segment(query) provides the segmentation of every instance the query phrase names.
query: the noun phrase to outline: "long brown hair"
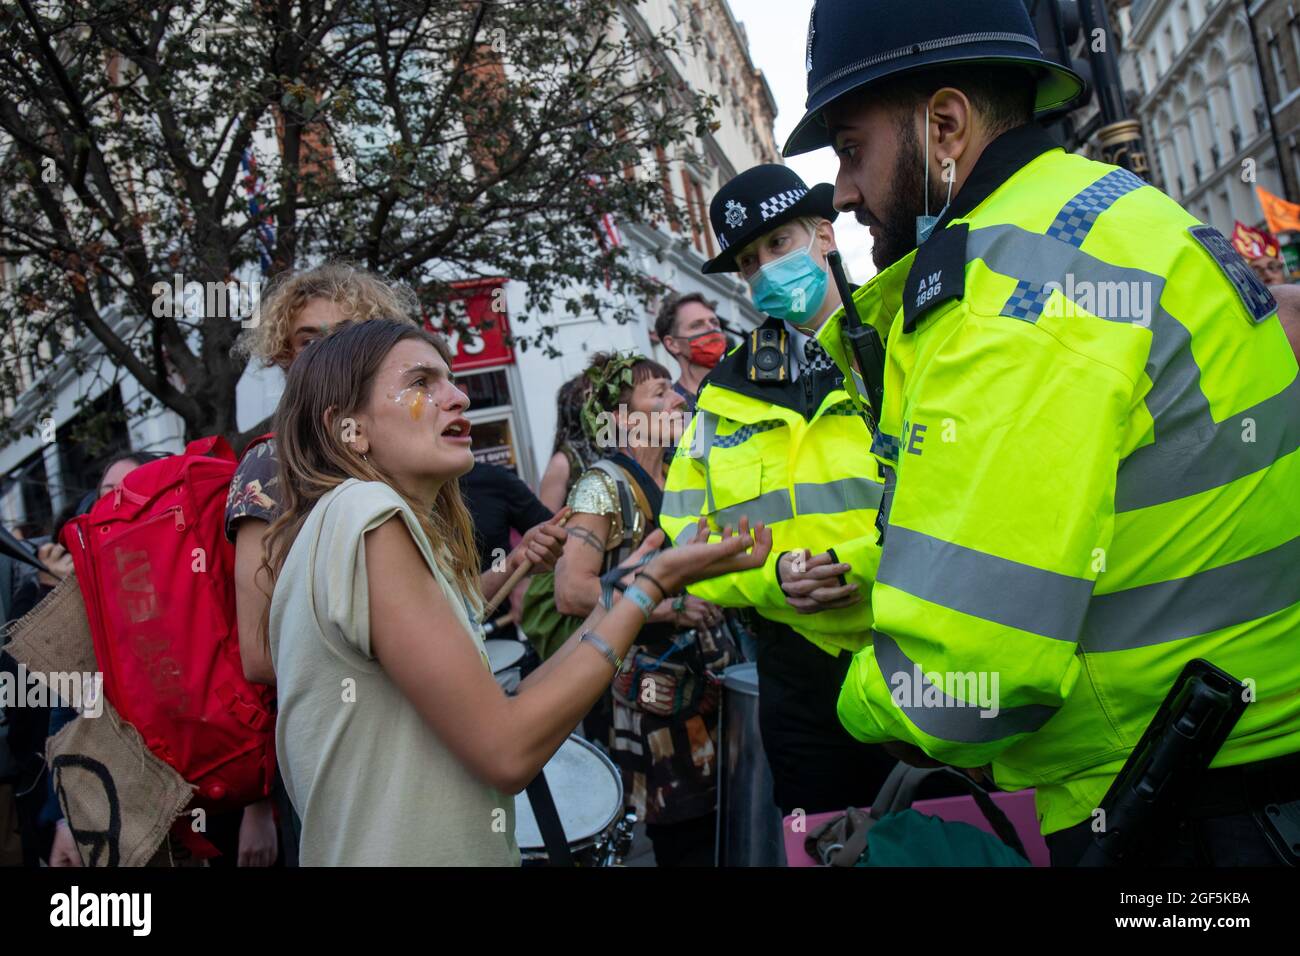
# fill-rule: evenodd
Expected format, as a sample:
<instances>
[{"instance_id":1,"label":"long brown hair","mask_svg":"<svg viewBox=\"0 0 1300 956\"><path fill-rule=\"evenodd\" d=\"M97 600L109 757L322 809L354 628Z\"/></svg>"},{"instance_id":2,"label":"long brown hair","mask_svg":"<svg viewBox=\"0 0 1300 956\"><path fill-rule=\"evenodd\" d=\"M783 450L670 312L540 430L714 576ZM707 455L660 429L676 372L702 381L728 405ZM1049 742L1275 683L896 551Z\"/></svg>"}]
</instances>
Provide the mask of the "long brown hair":
<instances>
[{"instance_id":1,"label":"long brown hair","mask_svg":"<svg viewBox=\"0 0 1300 956\"><path fill-rule=\"evenodd\" d=\"M323 496L350 478L387 483L410 505L432 545L439 566L458 590L482 604L472 523L456 479L441 487L431 513L398 486L395 480L372 461L364 460L345 442L341 423L368 405L377 372L386 356L401 340L416 339L432 344L450 368L452 355L442 337L414 325L385 319L373 319L362 322L343 324L304 350L288 371L286 387L274 417L278 459L281 512L264 537L262 566L273 589L285 559L310 511ZM264 623L263 633L269 635L269 627Z\"/></svg>"}]
</instances>

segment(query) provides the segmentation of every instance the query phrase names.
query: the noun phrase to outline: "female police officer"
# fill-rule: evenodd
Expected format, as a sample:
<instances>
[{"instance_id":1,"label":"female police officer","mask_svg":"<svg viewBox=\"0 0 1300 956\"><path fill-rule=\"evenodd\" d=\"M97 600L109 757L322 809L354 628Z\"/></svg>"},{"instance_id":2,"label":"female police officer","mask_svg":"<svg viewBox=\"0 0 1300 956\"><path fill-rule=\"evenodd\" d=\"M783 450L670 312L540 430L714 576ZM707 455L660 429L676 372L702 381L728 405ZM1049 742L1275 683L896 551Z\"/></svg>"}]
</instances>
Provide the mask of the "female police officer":
<instances>
[{"instance_id":1,"label":"female police officer","mask_svg":"<svg viewBox=\"0 0 1300 956\"><path fill-rule=\"evenodd\" d=\"M773 772L776 802L786 814L798 809L810 813L870 803L891 762L881 751L854 741L836 718L836 699L854 652L863 647L872 626L867 594L875 571L876 513L882 490L870 455L871 428L843 388L842 378L813 336L841 301L828 273L825 255L835 247L831 185L808 187L791 169L774 164L747 170L725 185L711 203L711 221L723 252L704 266L704 273L739 271L750 285L756 307L771 317L712 371L699 396L696 416L670 468L660 523L671 538L692 537L700 515L707 515L714 530L736 526L741 516L769 524L775 545L765 566L692 586L691 593L720 606L751 607L759 614L760 734Z\"/></svg>"}]
</instances>

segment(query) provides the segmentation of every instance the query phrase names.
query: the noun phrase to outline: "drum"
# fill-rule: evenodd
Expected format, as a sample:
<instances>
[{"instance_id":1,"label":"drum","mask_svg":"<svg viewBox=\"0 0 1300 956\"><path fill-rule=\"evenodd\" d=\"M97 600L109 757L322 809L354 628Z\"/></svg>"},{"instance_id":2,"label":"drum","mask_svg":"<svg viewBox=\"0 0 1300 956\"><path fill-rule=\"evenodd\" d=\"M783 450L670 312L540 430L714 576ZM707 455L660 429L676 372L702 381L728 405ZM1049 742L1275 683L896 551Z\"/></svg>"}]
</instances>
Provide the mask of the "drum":
<instances>
[{"instance_id":1,"label":"drum","mask_svg":"<svg viewBox=\"0 0 1300 956\"><path fill-rule=\"evenodd\" d=\"M622 782L615 765L596 746L576 735L570 735L543 770L575 864L582 866L612 866L618 863L630 844L634 814L624 815ZM524 864L545 863L548 858L543 839L526 792L521 792L515 797L516 820L515 834Z\"/></svg>"},{"instance_id":2,"label":"drum","mask_svg":"<svg viewBox=\"0 0 1300 956\"><path fill-rule=\"evenodd\" d=\"M509 695L517 690L521 679L521 670L519 663L526 654L526 646L519 641L508 639L487 639L484 643L492 672L497 681Z\"/></svg>"}]
</instances>

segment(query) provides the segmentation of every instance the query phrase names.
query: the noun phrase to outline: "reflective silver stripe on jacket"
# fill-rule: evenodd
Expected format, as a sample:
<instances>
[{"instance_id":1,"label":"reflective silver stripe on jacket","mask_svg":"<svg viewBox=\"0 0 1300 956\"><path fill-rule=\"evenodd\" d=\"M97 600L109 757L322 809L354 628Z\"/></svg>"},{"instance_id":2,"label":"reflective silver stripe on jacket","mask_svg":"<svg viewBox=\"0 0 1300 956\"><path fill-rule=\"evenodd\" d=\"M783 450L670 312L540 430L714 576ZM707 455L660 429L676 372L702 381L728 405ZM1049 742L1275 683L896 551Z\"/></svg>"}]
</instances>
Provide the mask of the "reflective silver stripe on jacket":
<instances>
[{"instance_id":1,"label":"reflective silver stripe on jacket","mask_svg":"<svg viewBox=\"0 0 1300 956\"><path fill-rule=\"evenodd\" d=\"M1011 708L998 707L994 694L994 703L987 711L966 701L955 699L933 684L918 665L906 656L892 637L873 629L873 644L876 663L891 692L893 703L913 725L930 736L955 743L988 743L1040 730L1060 709L1045 705L1027 705Z\"/></svg>"},{"instance_id":2,"label":"reflective silver stripe on jacket","mask_svg":"<svg viewBox=\"0 0 1300 956\"><path fill-rule=\"evenodd\" d=\"M1153 385L1144 399L1154 423L1155 442L1134 451L1119 466L1116 493L1116 512L1123 513L1174 501L1227 484L1263 468L1300 448L1300 377L1271 398L1217 423L1200 383L1200 370L1191 351L1191 332L1160 304L1166 279L1145 271L1106 263L1065 242L1006 224L973 230L968 237L967 257L982 260L991 270L1041 287L1066 275L1097 285L1144 283L1150 289L1152 342L1145 372ZM1245 418L1256 421L1256 442L1242 442L1241 436ZM1130 317L1099 315L1099 319L1135 325Z\"/></svg>"},{"instance_id":3,"label":"reflective silver stripe on jacket","mask_svg":"<svg viewBox=\"0 0 1300 956\"><path fill-rule=\"evenodd\" d=\"M1071 642L1078 641L1095 583L1009 560L929 536L895 524L888 529L876 581L933 604L1002 625L1057 640Z\"/></svg>"}]
</instances>

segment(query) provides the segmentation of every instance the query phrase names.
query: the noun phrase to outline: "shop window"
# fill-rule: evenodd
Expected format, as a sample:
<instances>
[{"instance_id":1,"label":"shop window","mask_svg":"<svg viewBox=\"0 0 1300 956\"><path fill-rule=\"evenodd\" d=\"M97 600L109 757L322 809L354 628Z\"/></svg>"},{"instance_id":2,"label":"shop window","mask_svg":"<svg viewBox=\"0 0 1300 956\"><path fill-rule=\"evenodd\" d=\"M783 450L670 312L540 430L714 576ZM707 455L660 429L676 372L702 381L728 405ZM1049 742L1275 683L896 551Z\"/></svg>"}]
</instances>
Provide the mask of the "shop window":
<instances>
[{"instance_id":1,"label":"shop window","mask_svg":"<svg viewBox=\"0 0 1300 956\"><path fill-rule=\"evenodd\" d=\"M470 408L474 411L505 406L509 406L511 402L506 373L505 369L495 369L486 372L458 375L456 384L469 398L471 402Z\"/></svg>"},{"instance_id":2,"label":"shop window","mask_svg":"<svg viewBox=\"0 0 1300 956\"><path fill-rule=\"evenodd\" d=\"M517 472L517 463L512 436L511 420L507 417L483 421L473 421L471 431L472 450L476 461L482 464L496 465Z\"/></svg>"}]
</instances>

